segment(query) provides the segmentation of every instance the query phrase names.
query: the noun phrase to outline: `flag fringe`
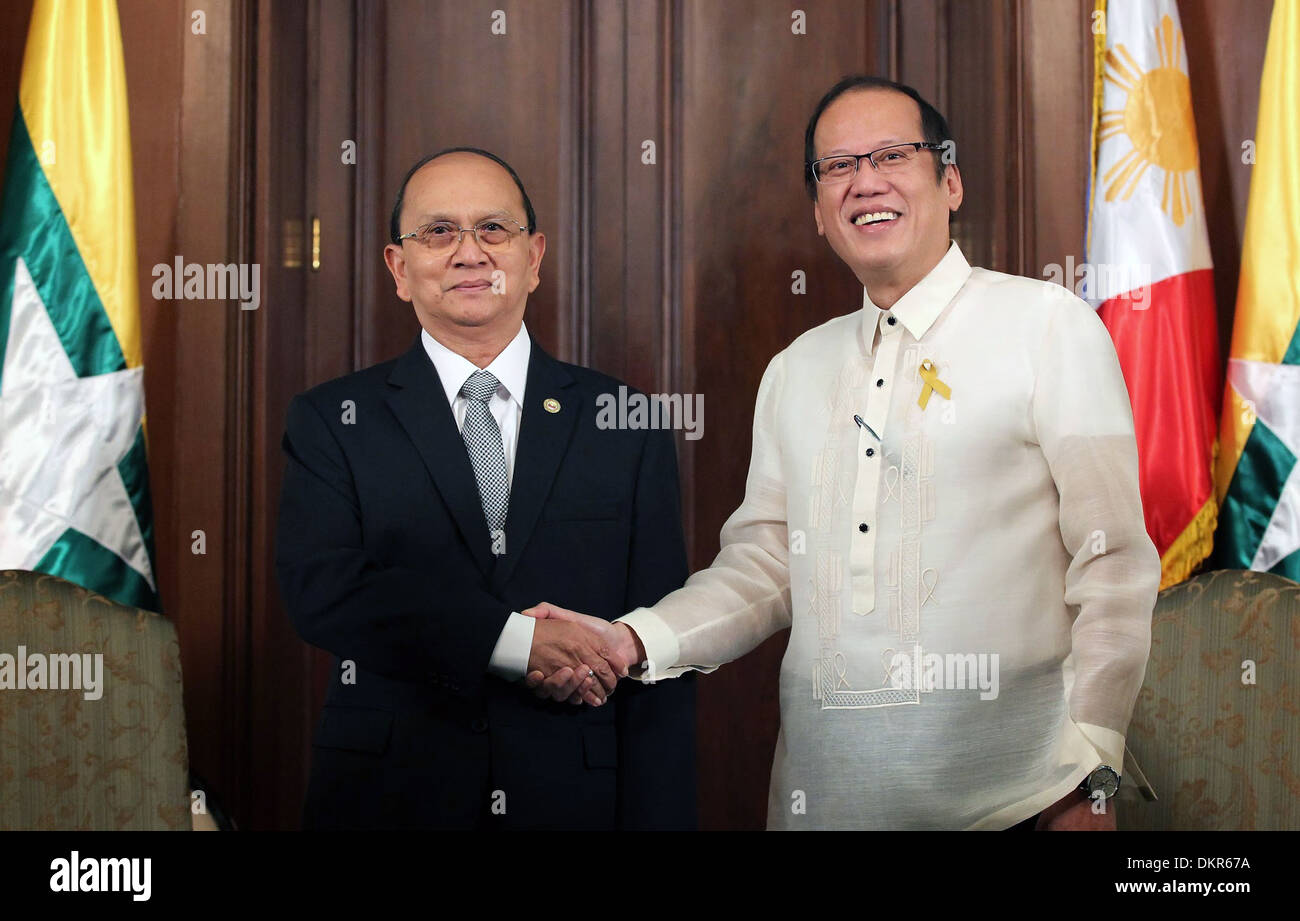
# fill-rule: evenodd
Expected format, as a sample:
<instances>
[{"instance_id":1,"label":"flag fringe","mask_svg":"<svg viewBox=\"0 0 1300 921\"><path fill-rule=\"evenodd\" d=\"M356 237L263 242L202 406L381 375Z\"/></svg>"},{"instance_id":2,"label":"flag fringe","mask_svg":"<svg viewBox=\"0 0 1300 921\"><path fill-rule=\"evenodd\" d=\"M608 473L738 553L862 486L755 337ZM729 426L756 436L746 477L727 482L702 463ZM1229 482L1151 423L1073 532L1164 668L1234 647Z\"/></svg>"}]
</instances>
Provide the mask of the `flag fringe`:
<instances>
[{"instance_id":1,"label":"flag fringe","mask_svg":"<svg viewBox=\"0 0 1300 921\"><path fill-rule=\"evenodd\" d=\"M1160 590L1166 589L1187 579L1211 553L1213 546L1213 536L1217 521L1217 504L1212 496L1204 504L1181 534L1175 540L1161 561L1162 572Z\"/></svg>"},{"instance_id":2,"label":"flag fringe","mask_svg":"<svg viewBox=\"0 0 1300 921\"><path fill-rule=\"evenodd\" d=\"M1092 234L1094 219L1094 195L1093 186L1096 180L1096 175L1099 146L1098 136L1100 119L1104 101L1104 74L1107 38L1105 28L1100 32L1095 31L1094 19L1093 48L1093 85L1090 140L1090 167L1087 190L1088 196L1085 235L1085 251L1090 255L1092 251ZM1104 25L1107 11L1107 0L1096 0L1093 12L1101 12Z\"/></svg>"}]
</instances>

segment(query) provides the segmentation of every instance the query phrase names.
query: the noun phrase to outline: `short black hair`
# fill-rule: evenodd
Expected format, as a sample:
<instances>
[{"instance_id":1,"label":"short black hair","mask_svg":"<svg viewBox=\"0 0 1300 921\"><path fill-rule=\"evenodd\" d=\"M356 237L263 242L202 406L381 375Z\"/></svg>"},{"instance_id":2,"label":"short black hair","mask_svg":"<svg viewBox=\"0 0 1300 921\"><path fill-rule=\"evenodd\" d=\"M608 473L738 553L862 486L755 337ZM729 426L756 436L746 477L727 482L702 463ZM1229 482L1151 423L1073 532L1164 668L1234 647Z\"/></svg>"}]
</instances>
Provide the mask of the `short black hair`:
<instances>
[{"instance_id":1,"label":"short black hair","mask_svg":"<svg viewBox=\"0 0 1300 921\"><path fill-rule=\"evenodd\" d=\"M390 241L394 244L398 244L400 235L399 220L404 201L404 194L411 178L420 168L435 159L453 153L465 152L488 158L501 166L510 174L522 197L526 214L527 230L530 234L536 232L536 215L530 199L518 174L508 163L498 156L482 148L462 146L443 149L420 159L406 172L399 187L390 219Z\"/></svg>"},{"instance_id":2,"label":"short black hair","mask_svg":"<svg viewBox=\"0 0 1300 921\"><path fill-rule=\"evenodd\" d=\"M808 123L805 134L805 154L804 177L809 198L816 201L817 187L811 164L815 157L814 135L818 123L825 110L839 97L849 91L863 89L883 89L902 93L915 101L920 109L923 140L928 143L942 145L952 140L947 123L943 115L917 92L913 87L880 77L860 74L845 76L825 93L816 106ZM948 164L956 165L956 142L946 146L944 153L948 155L948 163L941 157L935 157L937 182L942 182Z\"/></svg>"}]
</instances>

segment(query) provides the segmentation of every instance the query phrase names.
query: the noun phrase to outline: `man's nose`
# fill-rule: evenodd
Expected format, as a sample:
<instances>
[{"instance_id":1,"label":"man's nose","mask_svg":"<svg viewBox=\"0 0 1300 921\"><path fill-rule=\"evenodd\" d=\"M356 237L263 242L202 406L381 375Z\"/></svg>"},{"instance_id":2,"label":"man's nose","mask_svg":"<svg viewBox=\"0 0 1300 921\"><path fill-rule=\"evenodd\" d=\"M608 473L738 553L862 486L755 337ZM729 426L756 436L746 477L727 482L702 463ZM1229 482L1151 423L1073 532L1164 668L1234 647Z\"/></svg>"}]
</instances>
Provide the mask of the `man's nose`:
<instances>
[{"instance_id":1,"label":"man's nose","mask_svg":"<svg viewBox=\"0 0 1300 921\"><path fill-rule=\"evenodd\" d=\"M474 265L481 265L489 262L486 254L479 245L475 233L471 230L466 230L461 235L460 240L453 254L453 265L459 266Z\"/></svg>"},{"instance_id":2,"label":"man's nose","mask_svg":"<svg viewBox=\"0 0 1300 921\"><path fill-rule=\"evenodd\" d=\"M859 163L859 167L850 184L849 195L865 197L882 193L890 189L890 183L872 166L867 158L863 157Z\"/></svg>"}]
</instances>

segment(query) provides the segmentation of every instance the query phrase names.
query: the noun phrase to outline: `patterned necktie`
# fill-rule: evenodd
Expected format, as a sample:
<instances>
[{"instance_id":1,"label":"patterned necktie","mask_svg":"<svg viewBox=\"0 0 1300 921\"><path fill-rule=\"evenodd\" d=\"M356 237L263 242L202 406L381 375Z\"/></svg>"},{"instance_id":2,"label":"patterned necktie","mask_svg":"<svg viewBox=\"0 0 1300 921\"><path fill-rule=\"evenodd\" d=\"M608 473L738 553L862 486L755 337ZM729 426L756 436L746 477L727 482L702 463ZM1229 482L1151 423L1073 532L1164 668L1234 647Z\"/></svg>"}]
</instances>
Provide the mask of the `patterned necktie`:
<instances>
[{"instance_id":1,"label":"patterned necktie","mask_svg":"<svg viewBox=\"0 0 1300 921\"><path fill-rule=\"evenodd\" d=\"M460 392L467 400L462 432L476 479L489 531L495 533L504 529L509 497L509 489L502 437L498 426L488 407L488 402L499 386L498 380L489 372L477 370L467 379Z\"/></svg>"}]
</instances>

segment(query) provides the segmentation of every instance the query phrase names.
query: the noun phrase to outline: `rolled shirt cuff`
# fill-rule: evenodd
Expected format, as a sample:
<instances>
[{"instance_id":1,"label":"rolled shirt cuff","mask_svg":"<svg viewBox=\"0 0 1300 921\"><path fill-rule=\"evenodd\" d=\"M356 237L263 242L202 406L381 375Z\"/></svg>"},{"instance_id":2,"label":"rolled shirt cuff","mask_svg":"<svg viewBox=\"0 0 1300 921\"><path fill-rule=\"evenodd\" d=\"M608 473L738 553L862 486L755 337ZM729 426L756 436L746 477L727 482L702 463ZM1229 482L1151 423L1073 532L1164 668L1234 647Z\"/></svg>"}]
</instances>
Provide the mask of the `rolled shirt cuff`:
<instances>
[{"instance_id":1,"label":"rolled shirt cuff","mask_svg":"<svg viewBox=\"0 0 1300 921\"><path fill-rule=\"evenodd\" d=\"M629 677L651 685L657 680L675 678L693 670L707 673L716 670L716 666L710 667L678 664L680 649L675 631L652 609L643 607L635 610L614 621L625 623L635 632L646 652L646 660L637 667L629 668Z\"/></svg>"},{"instance_id":2,"label":"rolled shirt cuff","mask_svg":"<svg viewBox=\"0 0 1300 921\"><path fill-rule=\"evenodd\" d=\"M1123 772L1125 744L1125 735L1094 724L1076 722L1077 727L1097 751L1100 764L1107 765L1119 773Z\"/></svg>"},{"instance_id":3,"label":"rolled shirt cuff","mask_svg":"<svg viewBox=\"0 0 1300 921\"><path fill-rule=\"evenodd\" d=\"M488 670L490 674L510 682L522 680L527 674L536 619L516 612L511 612L500 634L489 661Z\"/></svg>"}]
</instances>

